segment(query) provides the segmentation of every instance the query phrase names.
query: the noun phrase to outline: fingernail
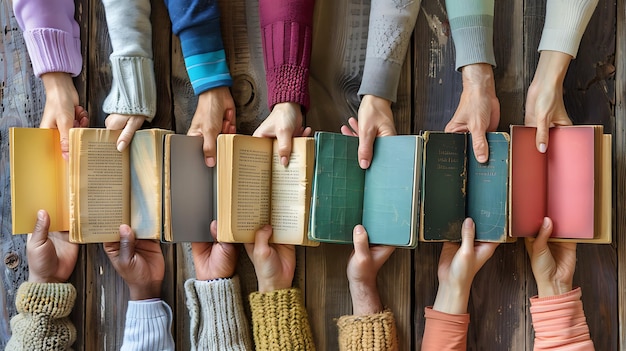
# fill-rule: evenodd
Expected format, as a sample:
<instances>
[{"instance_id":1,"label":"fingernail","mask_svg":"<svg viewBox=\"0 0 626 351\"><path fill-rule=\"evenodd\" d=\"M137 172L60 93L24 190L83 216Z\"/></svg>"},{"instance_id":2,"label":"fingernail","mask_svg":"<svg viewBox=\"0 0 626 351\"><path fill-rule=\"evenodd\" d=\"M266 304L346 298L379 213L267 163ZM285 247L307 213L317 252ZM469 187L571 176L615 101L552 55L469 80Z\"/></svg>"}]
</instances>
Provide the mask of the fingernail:
<instances>
[{"instance_id":1,"label":"fingernail","mask_svg":"<svg viewBox=\"0 0 626 351\"><path fill-rule=\"evenodd\" d=\"M547 147L545 143L540 143L539 147L539 151L542 153L545 153L547 149Z\"/></svg>"},{"instance_id":2,"label":"fingernail","mask_svg":"<svg viewBox=\"0 0 626 351\"><path fill-rule=\"evenodd\" d=\"M363 159L359 162L361 168L363 169L367 169L369 166L369 162L367 160Z\"/></svg>"},{"instance_id":3,"label":"fingernail","mask_svg":"<svg viewBox=\"0 0 626 351\"><path fill-rule=\"evenodd\" d=\"M216 165L215 158L213 157L207 157L205 161L207 166L210 167L214 167Z\"/></svg>"},{"instance_id":4,"label":"fingernail","mask_svg":"<svg viewBox=\"0 0 626 351\"><path fill-rule=\"evenodd\" d=\"M468 228L472 228L473 224L473 222L470 218L466 218L463 223L463 225L464 227L470 229Z\"/></svg>"},{"instance_id":5,"label":"fingernail","mask_svg":"<svg viewBox=\"0 0 626 351\"><path fill-rule=\"evenodd\" d=\"M43 210L39 210L37 213L37 216L38 220L43 220L44 218L44 212Z\"/></svg>"},{"instance_id":6,"label":"fingernail","mask_svg":"<svg viewBox=\"0 0 626 351\"><path fill-rule=\"evenodd\" d=\"M485 163L487 159L487 157L483 154L479 154L481 155L477 155L477 161L480 163Z\"/></svg>"},{"instance_id":7,"label":"fingernail","mask_svg":"<svg viewBox=\"0 0 626 351\"><path fill-rule=\"evenodd\" d=\"M122 152L125 148L127 144L125 141L120 141L117 145L117 150L120 152Z\"/></svg>"},{"instance_id":8,"label":"fingernail","mask_svg":"<svg viewBox=\"0 0 626 351\"><path fill-rule=\"evenodd\" d=\"M542 225L543 228L548 228L549 226L549 221L547 217L544 217Z\"/></svg>"},{"instance_id":9,"label":"fingernail","mask_svg":"<svg viewBox=\"0 0 626 351\"><path fill-rule=\"evenodd\" d=\"M282 165L286 167L288 164L288 158L284 156L282 156L280 161L281 165Z\"/></svg>"},{"instance_id":10,"label":"fingernail","mask_svg":"<svg viewBox=\"0 0 626 351\"><path fill-rule=\"evenodd\" d=\"M355 232L357 235L361 235L365 233L364 227L360 225L359 225L355 228Z\"/></svg>"}]
</instances>

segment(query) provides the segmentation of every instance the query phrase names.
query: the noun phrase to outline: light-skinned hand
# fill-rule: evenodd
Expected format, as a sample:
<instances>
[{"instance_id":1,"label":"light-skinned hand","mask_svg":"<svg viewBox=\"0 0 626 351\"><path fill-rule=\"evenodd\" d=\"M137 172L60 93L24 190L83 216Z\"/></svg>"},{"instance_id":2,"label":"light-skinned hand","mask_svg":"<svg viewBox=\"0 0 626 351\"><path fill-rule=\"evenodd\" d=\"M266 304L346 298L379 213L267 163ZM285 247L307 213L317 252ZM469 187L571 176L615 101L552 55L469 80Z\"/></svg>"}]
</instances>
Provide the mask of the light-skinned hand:
<instances>
[{"instance_id":1,"label":"light-skinned hand","mask_svg":"<svg viewBox=\"0 0 626 351\"><path fill-rule=\"evenodd\" d=\"M445 132L462 133L469 132L472 136L474 154L478 162L483 163L488 162L489 149L486 137L486 132L494 131L497 129L500 117L500 105L495 90L495 83L493 69L490 64L483 63L466 65L462 68L463 88L458 106L452 118L445 128Z\"/></svg>"},{"instance_id":2,"label":"light-skinned hand","mask_svg":"<svg viewBox=\"0 0 626 351\"><path fill-rule=\"evenodd\" d=\"M291 102L277 103L268 116L254 132L253 136L258 137L277 138L279 147L278 150L281 165L286 166L288 165L292 147L292 138L300 136L309 136L311 132L311 127L303 127L303 117L300 104Z\"/></svg>"},{"instance_id":3,"label":"light-skinned hand","mask_svg":"<svg viewBox=\"0 0 626 351\"><path fill-rule=\"evenodd\" d=\"M353 237L354 249L349 259L347 267L347 275L349 282L349 286L352 299L354 315L365 315L383 312L383 306L377 288L376 280L378 272L382 266L390 256L394 252L395 248L390 246L376 245L370 246L368 240L368 235L365 229L362 225L356 225L353 231Z\"/></svg>"},{"instance_id":4,"label":"light-skinned hand","mask_svg":"<svg viewBox=\"0 0 626 351\"><path fill-rule=\"evenodd\" d=\"M78 93L73 83L71 75L67 73L53 72L42 74L41 76L46 96L46 100L40 128L50 128L59 130L62 155L65 160L69 159L69 129L75 127L88 127L89 124L88 113L79 103Z\"/></svg>"},{"instance_id":5,"label":"light-skinned hand","mask_svg":"<svg viewBox=\"0 0 626 351\"><path fill-rule=\"evenodd\" d=\"M205 158L205 164L209 167L214 167L216 164L217 150L217 137L219 133L231 134L236 132L236 124L235 105L232 96L228 87L218 87L205 91L199 95L196 110L189 129L186 135L199 136L203 136L203 150Z\"/></svg>"},{"instance_id":6,"label":"light-skinned hand","mask_svg":"<svg viewBox=\"0 0 626 351\"><path fill-rule=\"evenodd\" d=\"M368 169L372 161L373 153L373 149L375 138L379 136L389 136L397 134L395 127L394 120L391 108L391 101L372 95L364 95L360 104L358 112L358 121L351 117L348 122L350 127L344 125L341 129L343 134L350 135L350 128L352 128L351 134L359 137L358 158L361 169Z\"/></svg>"},{"instance_id":7,"label":"light-skinned hand","mask_svg":"<svg viewBox=\"0 0 626 351\"><path fill-rule=\"evenodd\" d=\"M234 275L236 267L238 254L238 250L235 245L230 243L206 242L195 242L191 244L192 249L192 253L196 274L196 280L211 280L223 278L229 278ZM214 219L211 224L210 231L215 240L217 237L217 223Z\"/></svg>"},{"instance_id":8,"label":"light-skinned hand","mask_svg":"<svg viewBox=\"0 0 626 351\"><path fill-rule=\"evenodd\" d=\"M576 243L562 242L547 243L553 229L553 224L550 218L546 217L543 221L542 225L536 238L525 238L525 244L531 263L532 270L537 284L539 298L544 297L558 295L571 291L573 287L573 278L576 262Z\"/></svg>"},{"instance_id":9,"label":"light-skinned hand","mask_svg":"<svg viewBox=\"0 0 626 351\"><path fill-rule=\"evenodd\" d=\"M563 99L563 84L568 67L572 57L565 53L553 51L542 51L534 77L528 90L526 103L525 120L525 125L530 126L537 127L536 140L536 147L541 153L545 153L548 147L549 135L549 128L560 125L571 125L572 123L566 112Z\"/></svg>"},{"instance_id":10,"label":"light-skinned hand","mask_svg":"<svg viewBox=\"0 0 626 351\"><path fill-rule=\"evenodd\" d=\"M262 293L270 292L281 289L291 288L295 272L296 257L294 245L276 244L270 244L269 240L272 235L272 229L270 225L266 225L255 232L255 244L245 244L246 251L254 266L257 277L259 292Z\"/></svg>"},{"instance_id":11,"label":"light-skinned hand","mask_svg":"<svg viewBox=\"0 0 626 351\"><path fill-rule=\"evenodd\" d=\"M48 232L50 223L50 219L48 213L44 210L39 210L37 214L37 220L33 232L28 235L27 244L27 255L29 274L27 281L37 283L62 283L67 282L75 267L79 249L78 245L68 241L69 234L66 232Z\"/></svg>"},{"instance_id":12,"label":"light-skinned hand","mask_svg":"<svg viewBox=\"0 0 626 351\"><path fill-rule=\"evenodd\" d=\"M124 280L128 286L130 291L130 300L142 300L160 297L161 287L164 278L165 268L164 258L162 252L159 242L155 240L141 239L136 239L133 231L128 225L122 224L119 229L120 235L120 242L103 243L103 247L113 266L118 273Z\"/></svg>"},{"instance_id":13,"label":"light-skinned hand","mask_svg":"<svg viewBox=\"0 0 626 351\"><path fill-rule=\"evenodd\" d=\"M140 129L144 122L147 116L139 115L110 114L105 120L105 125L107 129L116 130L123 130L117 140L117 150L120 152L124 150L131 142L135 132Z\"/></svg>"},{"instance_id":14,"label":"light-skinned hand","mask_svg":"<svg viewBox=\"0 0 626 351\"><path fill-rule=\"evenodd\" d=\"M475 233L475 224L471 218L466 218L463 223L461 232L462 240L461 244L450 242L445 242L441 252L438 269L439 286L433 308L435 310L451 314L461 314L466 313L468 304L471 285L476 274L493 254L499 243L481 242L474 243Z\"/></svg>"}]
</instances>

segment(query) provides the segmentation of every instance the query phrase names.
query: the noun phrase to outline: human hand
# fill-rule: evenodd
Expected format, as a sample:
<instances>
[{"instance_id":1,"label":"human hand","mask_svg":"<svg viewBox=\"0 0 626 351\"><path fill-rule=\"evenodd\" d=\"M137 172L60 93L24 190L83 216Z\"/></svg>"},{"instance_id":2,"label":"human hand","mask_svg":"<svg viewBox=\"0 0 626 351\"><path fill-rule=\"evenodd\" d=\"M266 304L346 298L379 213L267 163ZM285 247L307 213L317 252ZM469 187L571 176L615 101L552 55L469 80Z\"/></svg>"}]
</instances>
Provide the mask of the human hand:
<instances>
[{"instance_id":1,"label":"human hand","mask_svg":"<svg viewBox=\"0 0 626 351\"><path fill-rule=\"evenodd\" d=\"M563 84L567 70L572 57L565 53L553 51L542 51L540 55L540 59L532 82L528 90L526 103L525 120L525 125L530 126L537 127L536 138L536 147L541 153L545 153L548 146L549 132L549 128L558 125L571 125L572 123L566 112L563 99Z\"/></svg>"},{"instance_id":2,"label":"human hand","mask_svg":"<svg viewBox=\"0 0 626 351\"><path fill-rule=\"evenodd\" d=\"M196 280L211 280L223 278L229 278L234 275L236 267L238 251L234 244L226 243L195 242L191 244L192 249L192 253L196 274ZM212 238L217 239L217 223L214 219L210 227Z\"/></svg>"},{"instance_id":3,"label":"human hand","mask_svg":"<svg viewBox=\"0 0 626 351\"><path fill-rule=\"evenodd\" d=\"M486 137L486 132L496 130L499 122L500 114L500 105L495 90L495 84L492 65L484 63L466 65L462 68L463 84L463 89L457 109L454 115L445 128L445 132L458 133L469 132L472 136L474 154L478 162L483 163L488 162L489 149Z\"/></svg>"},{"instance_id":4,"label":"human hand","mask_svg":"<svg viewBox=\"0 0 626 351\"><path fill-rule=\"evenodd\" d=\"M558 295L571 291L573 287L573 278L576 262L576 243L560 242L548 243L548 239L552 233L553 228L553 224L550 218L545 217L543 221L542 225L536 238L525 238L525 244L531 262L531 266L537 285L539 298L544 297Z\"/></svg>"},{"instance_id":5,"label":"human hand","mask_svg":"<svg viewBox=\"0 0 626 351\"><path fill-rule=\"evenodd\" d=\"M205 160L205 164L209 167L214 167L216 164L217 148L217 137L219 133L236 133L236 128L235 105L232 96L228 87L218 87L205 91L199 95L196 110L189 129L186 135L203 136L203 149Z\"/></svg>"},{"instance_id":6,"label":"human hand","mask_svg":"<svg viewBox=\"0 0 626 351\"><path fill-rule=\"evenodd\" d=\"M37 283L59 283L66 282L69 278L73 271L78 257L78 245L68 241L68 232L48 232L50 223L50 219L48 213L44 210L39 210L37 214L37 220L33 233L28 235L27 246L27 255L29 274L27 281Z\"/></svg>"},{"instance_id":7,"label":"human hand","mask_svg":"<svg viewBox=\"0 0 626 351\"><path fill-rule=\"evenodd\" d=\"M139 115L110 114L105 120L105 125L107 129L116 130L122 130L116 144L119 152L123 151L131 142L135 132L141 128L147 116Z\"/></svg>"},{"instance_id":8,"label":"human hand","mask_svg":"<svg viewBox=\"0 0 626 351\"><path fill-rule=\"evenodd\" d=\"M54 72L46 73L41 76L46 95L46 100L40 128L50 128L59 130L62 155L65 159L69 159L69 129L73 127L88 127L89 123L87 111L81 106L79 106L79 97L71 77L69 73Z\"/></svg>"},{"instance_id":9,"label":"human hand","mask_svg":"<svg viewBox=\"0 0 626 351\"><path fill-rule=\"evenodd\" d=\"M482 242L474 243L475 231L475 224L471 218L466 218L463 223L461 232L462 238L462 243L445 242L441 252L438 269L439 286L433 308L435 310L451 314L462 314L467 312L467 308L471 286L473 279L476 274L493 254L499 243Z\"/></svg>"},{"instance_id":10,"label":"human hand","mask_svg":"<svg viewBox=\"0 0 626 351\"><path fill-rule=\"evenodd\" d=\"M288 166L292 146L291 142L293 137L310 135L311 131L310 127L303 127L303 117L300 105L292 102L277 103L268 116L254 132L253 136L258 137L277 138L278 142L278 153L280 157L280 163L284 166Z\"/></svg>"},{"instance_id":11,"label":"human hand","mask_svg":"<svg viewBox=\"0 0 626 351\"><path fill-rule=\"evenodd\" d=\"M159 242L154 240L142 239L137 240L133 231L128 225L122 224L119 229L120 235L120 242L114 242L104 243L103 247L113 266L129 287L131 300L142 300L160 297L161 286L164 278L165 268L164 259Z\"/></svg>"},{"instance_id":12,"label":"human hand","mask_svg":"<svg viewBox=\"0 0 626 351\"><path fill-rule=\"evenodd\" d=\"M259 290L260 294L281 289L286 289L291 287L295 272L295 265L296 261L294 245L273 244L269 244L269 240L272 234L272 229L270 225L266 225L255 232L255 244L245 244L245 248L248 255L253 263L257 277Z\"/></svg>"},{"instance_id":13,"label":"human hand","mask_svg":"<svg viewBox=\"0 0 626 351\"><path fill-rule=\"evenodd\" d=\"M365 315L383 312L383 306L380 299L376 283L376 279L378 271L396 249L390 246L376 245L370 247L368 240L368 235L365 229L362 225L356 225L353 231L353 237L354 249L349 259L347 267L347 273L353 306L353 315Z\"/></svg>"},{"instance_id":14,"label":"human hand","mask_svg":"<svg viewBox=\"0 0 626 351\"><path fill-rule=\"evenodd\" d=\"M363 169L369 168L373 155L373 147L376 136L388 136L397 134L391 109L391 101L372 95L364 95L358 110L358 121L351 117L348 122L353 131L347 126L342 126L341 130L343 134L348 135L359 136L358 158L360 167Z\"/></svg>"}]
</instances>

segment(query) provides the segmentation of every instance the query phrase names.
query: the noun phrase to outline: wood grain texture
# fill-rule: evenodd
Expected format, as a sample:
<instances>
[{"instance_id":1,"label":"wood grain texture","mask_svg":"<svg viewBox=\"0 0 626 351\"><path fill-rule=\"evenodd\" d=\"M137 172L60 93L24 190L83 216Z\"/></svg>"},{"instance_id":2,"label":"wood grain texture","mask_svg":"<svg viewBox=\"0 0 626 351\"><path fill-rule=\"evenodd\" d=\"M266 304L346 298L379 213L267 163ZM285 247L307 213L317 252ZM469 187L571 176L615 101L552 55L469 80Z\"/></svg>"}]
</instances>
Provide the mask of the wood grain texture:
<instances>
[{"instance_id":1,"label":"wood grain texture","mask_svg":"<svg viewBox=\"0 0 626 351\"><path fill-rule=\"evenodd\" d=\"M622 272L626 272L626 212L626 176L626 0L617 0L616 29L616 74L615 79L616 91L614 142L614 171L613 175L614 183L614 237L617 248L618 263L617 268L618 275L617 288L617 298L618 321L611 321L618 324L617 341L617 349L623 349L626 345L626 289L626 275Z\"/></svg>"}]
</instances>

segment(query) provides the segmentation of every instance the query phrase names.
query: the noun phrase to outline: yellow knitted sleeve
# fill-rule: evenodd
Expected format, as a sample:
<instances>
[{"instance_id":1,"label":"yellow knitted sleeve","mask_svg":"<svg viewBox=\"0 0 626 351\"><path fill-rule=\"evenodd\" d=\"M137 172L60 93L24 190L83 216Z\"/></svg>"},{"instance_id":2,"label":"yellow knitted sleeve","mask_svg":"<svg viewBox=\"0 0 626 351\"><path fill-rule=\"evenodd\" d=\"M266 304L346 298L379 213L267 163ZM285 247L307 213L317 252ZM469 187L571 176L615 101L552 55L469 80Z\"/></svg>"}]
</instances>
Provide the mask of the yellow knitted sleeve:
<instances>
[{"instance_id":1,"label":"yellow knitted sleeve","mask_svg":"<svg viewBox=\"0 0 626 351\"><path fill-rule=\"evenodd\" d=\"M252 314L253 331L256 350L268 351L299 350L315 350L310 326L300 290L296 288L291 288L265 293L254 292L250 296L250 302Z\"/></svg>"},{"instance_id":2,"label":"yellow knitted sleeve","mask_svg":"<svg viewBox=\"0 0 626 351\"><path fill-rule=\"evenodd\" d=\"M337 322L339 331L339 349L342 351L363 351L368 350L375 351L398 350L397 333L395 319L392 312L388 309L380 313L360 316L351 315L340 317Z\"/></svg>"}]
</instances>

